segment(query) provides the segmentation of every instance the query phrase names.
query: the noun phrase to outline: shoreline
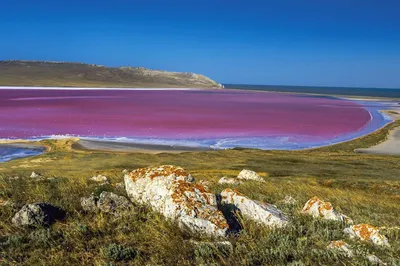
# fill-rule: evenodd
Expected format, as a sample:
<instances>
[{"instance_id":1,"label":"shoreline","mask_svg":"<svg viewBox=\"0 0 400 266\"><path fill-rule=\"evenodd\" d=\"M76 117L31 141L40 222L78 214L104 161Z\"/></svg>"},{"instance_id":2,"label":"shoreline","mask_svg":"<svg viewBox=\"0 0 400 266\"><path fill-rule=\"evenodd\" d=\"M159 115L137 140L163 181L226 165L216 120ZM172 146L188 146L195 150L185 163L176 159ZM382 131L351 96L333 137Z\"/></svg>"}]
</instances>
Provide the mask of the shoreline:
<instances>
[{"instance_id":1,"label":"shoreline","mask_svg":"<svg viewBox=\"0 0 400 266\"><path fill-rule=\"evenodd\" d=\"M400 155L400 127L399 127L392 129L387 136L387 138L383 141L375 145L371 146L367 148L363 148L355 149L354 151L358 153L369 154L392 155ZM393 123L395 121L400 121L400 111L394 110L387 110L383 112L385 113L393 119Z\"/></svg>"},{"instance_id":2,"label":"shoreline","mask_svg":"<svg viewBox=\"0 0 400 266\"><path fill-rule=\"evenodd\" d=\"M151 154L166 153L180 153L184 152L205 151L210 151L214 149L210 148L199 147L179 146L165 145L153 144L143 144L139 143L119 142L112 141L92 140L87 140L80 139L71 145L73 150L90 151L120 152L139 153L147 153Z\"/></svg>"},{"instance_id":3,"label":"shoreline","mask_svg":"<svg viewBox=\"0 0 400 266\"><path fill-rule=\"evenodd\" d=\"M29 139L0 139L0 147L6 145L25 145L26 148L32 147L33 149L39 147L46 147L47 152L53 149L48 145L43 145L42 141L50 140L53 141L58 140L71 141L70 148L77 151L95 151L118 152L143 153L157 154L158 153L171 153L194 152L217 150L210 147L198 147L179 145L170 145L145 143L125 142L97 139L83 139L73 136L62 137ZM0 86L0 90L5 89L17 89L57 90L133 90L153 90L158 91L167 90L206 90L199 88L91 88L69 87L10 87ZM353 141L362 138L380 130L398 119L393 113L400 113L399 109L382 109L378 111L383 115L385 114L391 117L391 121L385 124L371 132L346 140L337 142L332 144L316 146L307 148L294 149L293 151L298 151L315 150L340 144ZM355 101L382 101L393 102L397 100L391 98L375 98L359 96L355 96L355 99L350 96L342 97L323 94L311 94L316 95L329 96L344 100ZM310 93L292 92L262 91L258 92L311 95ZM369 112L371 118L370 123L374 118L368 108L363 108ZM227 91L231 90L238 91L244 89L222 89ZM259 149L262 150L287 150L285 149L273 149ZM243 90L253 92L254 90Z\"/></svg>"}]
</instances>

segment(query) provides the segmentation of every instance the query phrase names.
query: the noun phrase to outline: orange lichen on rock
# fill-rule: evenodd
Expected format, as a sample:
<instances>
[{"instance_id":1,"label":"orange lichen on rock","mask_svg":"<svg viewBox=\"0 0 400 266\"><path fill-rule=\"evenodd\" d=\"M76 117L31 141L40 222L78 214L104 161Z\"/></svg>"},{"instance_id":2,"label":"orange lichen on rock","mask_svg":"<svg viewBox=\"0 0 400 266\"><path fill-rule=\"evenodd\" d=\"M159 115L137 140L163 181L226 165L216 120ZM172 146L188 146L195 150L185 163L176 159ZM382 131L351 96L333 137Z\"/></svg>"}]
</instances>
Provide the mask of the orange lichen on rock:
<instances>
[{"instance_id":1,"label":"orange lichen on rock","mask_svg":"<svg viewBox=\"0 0 400 266\"><path fill-rule=\"evenodd\" d=\"M319 217L330 220L334 220L341 221L347 223L353 223L352 219L343 214L339 213L335 210L330 202L326 202L322 200L317 197L313 197L306 203L302 211L303 213L311 215L315 217Z\"/></svg>"},{"instance_id":2,"label":"orange lichen on rock","mask_svg":"<svg viewBox=\"0 0 400 266\"><path fill-rule=\"evenodd\" d=\"M210 221L211 222L221 229L227 229L228 225L221 212L215 208L204 208L205 204L206 205L216 206L216 199L214 194L212 194L210 190L201 184L196 184L181 180L177 180L173 182L172 189L173 193L171 195L173 202L180 206L181 209L186 212L187 215L195 214L195 217Z\"/></svg>"},{"instance_id":3,"label":"orange lichen on rock","mask_svg":"<svg viewBox=\"0 0 400 266\"><path fill-rule=\"evenodd\" d=\"M208 187L200 183L193 183L193 177L181 167L168 165L164 165L159 167L142 168L125 175L125 186L128 196L134 201L140 203L149 205L152 209L161 213L166 217L172 219L177 220L180 225L195 232L218 237L225 236L228 226L227 222L222 213L218 210L217 205L216 195L211 192Z\"/></svg>"},{"instance_id":4,"label":"orange lichen on rock","mask_svg":"<svg viewBox=\"0 0 400 266\"><path fill-rule=\"evenodd\" d=\"M366 224L358 224L353 226L353 230L359 233L361 239L362 238L364 240L370 240L371 236L371 234L375 231L377 231L377 228L373 226Z\"/></svg>"},{"instance_id":5,"label":"orange lichen on rock","mask_svg":"<svg viewBox=\"0 0 400 266\"><path fill-rule=\"evenodd\" d=\"M167 177L173 175L177 177L179 176L189 178L191 178L191 175L182 168L180 167L169 165L162 165L164 166L148 168L143 168L137 169L130 173L129 174L129 175L134 181L139 178L148 178L153 179L157 177Z\"/></svg>"},{"instance_id":6,"label":"orange lichen on rock","mask_svg":"<svg viewBox=\"0 0 400 266\"><path fill-rule=\"evenodd\" d=\"M345 233L347 233L352 237L356 237L363 241L370 241L375 244L378 245L389 245L388 242L387 238L379 233L379 230L375 227L371 225L367 224L358 224L345 229Z\"/></svg>"},{"instance_id":7,"label":"orange lichen on rock","mask_svg":"<svg viewBox=\"0 0 400 266\"><path fill-rule=\"evenodd\" d=\"M309 211L314 204L321 201L318 197L317 197L316 196L312 198L308 201L307 202L304 207L303 210L303 212Z\"/></svg>"},{"instance_id":8,"label":"orange lichen on rock","mask_svg":"<svg viewBox=\"0 0 400 266\"><path fill-rule=\"evenodd\" d=\"M330 249L339 250L337 251L344 252L345 256L352 257L353 255L353 251L349 245L343 241L341 240L337 240L339 241L331 241L327 248Z\"/></svg>"},{"instance_id":9,"label":"orange lichen on rock","mask_svg":"<svg viewBox=\"0 0 400 266\"><path fill-rule=\"evenodd\" d=\"M346 244L343 240L340 240L336 241L332 241L331 244L332 247L340 248L344 246Z\"/></svg>"}]
</instances>

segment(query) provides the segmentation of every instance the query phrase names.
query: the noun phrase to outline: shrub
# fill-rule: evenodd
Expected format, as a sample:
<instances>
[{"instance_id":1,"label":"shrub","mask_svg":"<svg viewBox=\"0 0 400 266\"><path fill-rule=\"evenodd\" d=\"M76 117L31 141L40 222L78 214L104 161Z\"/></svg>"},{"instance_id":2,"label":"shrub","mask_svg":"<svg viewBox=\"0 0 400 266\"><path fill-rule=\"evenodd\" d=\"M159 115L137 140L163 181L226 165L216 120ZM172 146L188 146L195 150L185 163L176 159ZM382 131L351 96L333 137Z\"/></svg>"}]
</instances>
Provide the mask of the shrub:
<instances>
[{"instance_id":1,"label":"shrub","mask_svg":"<svg viewBox=\"0 0 400 266\"><path fill-rule=\"evenodd\" d=\"M136 257L137 253L137 251L131 247L126 247L118 244L112 243L104 248L103 250L103 254L105 258L115 261L130 260Z\"/></svg>"}]
</instances>

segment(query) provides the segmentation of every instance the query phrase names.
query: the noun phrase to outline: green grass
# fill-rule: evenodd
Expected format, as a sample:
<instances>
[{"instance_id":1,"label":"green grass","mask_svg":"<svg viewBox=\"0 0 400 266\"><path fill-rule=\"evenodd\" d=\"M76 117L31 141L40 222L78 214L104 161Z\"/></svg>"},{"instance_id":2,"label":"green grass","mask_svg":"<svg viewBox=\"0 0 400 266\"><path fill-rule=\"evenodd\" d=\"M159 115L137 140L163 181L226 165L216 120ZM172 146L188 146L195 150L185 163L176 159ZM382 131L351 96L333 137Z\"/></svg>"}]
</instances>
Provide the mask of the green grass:
<instances>
[{"instance_id":1,"label":"green grass","mask_svg":"<svg viewBox=\"0 0 400 266\"><path fill-rule=\"evenodd\" d=\"M362 154L353 153L354 149L373 145L385 139L389 130L400 125L396 122L373 134L353 141L319 149L304 151L264 151L243 149L175 154L140 154L70 151L65 143L54 141L43 142L52 150L40 156L22 159L0 164L0 198L11 199L16 207L0 207L0 265L201 265L369 265L362 254L375 254L385 262L395 265L400 263L400 233L399 229L400 193L400 157ZM264 184L247 182L237 187L240 192L253 199L275 204L290 216L291 223L287 228L272 230L257 225L248 220L242 220L244 229L240 235L228 239L233 245L233 250L216 248L203 245L195 247L188 240L203 240L179 230L176 224L142 206L135 206L131 214L118 218L104 214L85 214L80 207L79 198L108 189L122 195L126 195L124 191L110 186L101 187L89 181L89 177L100 173L109 176L113 185L122 181L122 170L172 163L181 166L193 174L196 180L210 180L212 190L217 193L226 187L216 183L221 176L236 176L243 167L260 172L266 180ZM306 201L314 195L329 201L340 211L354 219L355 223L368 223L380 227L387 227L380 232L388 237L391 248L381 248L347 238L343 233L344 225L339 223L310 218L299 213ZM10 220L15 211L25 204L39 201L46 201L62 207L68 212L67 219L52 226L48 231L14 228ZM343 239L358 250L358 255L350 259L338 253L325 250L330 241ZM53 180L35 181L28 177L33 170L47 177L57 177ZM283 205L282 200L287 195L294 197L298 203L293 206ZM20 176L19 180L8 179L16 175Z\"/></svg>"}]
</instances>

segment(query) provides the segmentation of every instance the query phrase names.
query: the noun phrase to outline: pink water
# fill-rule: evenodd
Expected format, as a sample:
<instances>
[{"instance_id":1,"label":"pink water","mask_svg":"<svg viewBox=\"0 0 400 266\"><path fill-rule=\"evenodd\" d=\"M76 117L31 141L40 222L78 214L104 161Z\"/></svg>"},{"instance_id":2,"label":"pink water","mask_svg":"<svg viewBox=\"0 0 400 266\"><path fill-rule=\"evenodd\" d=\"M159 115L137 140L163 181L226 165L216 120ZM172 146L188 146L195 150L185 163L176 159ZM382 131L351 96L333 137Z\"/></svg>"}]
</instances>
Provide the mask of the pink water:
<instances>
[{"instance_id":1,"label":"pink water","mask_svg":"<svg viewBox=\"0 0 400 266\"><path fill-rule=\"evenodd\" d=\"M67 90L1 89L0 94L0 138L26 138L47 137L53 135L72 135L95 138L112 138L147 139L150 143L152 139L192 141L200 140L209 142L234 139L235 145L246 146L246 142L254 138L261 148L268 147L268 141L278 137L280 142L285 141L296 144L298 142L329 141L362 130L371 121L371 115L366 109L354 102L332 98L308 97L294 95L262 92L233 91L163 90L154 91L138 90Z\"/></svg>"}]
</instances>

